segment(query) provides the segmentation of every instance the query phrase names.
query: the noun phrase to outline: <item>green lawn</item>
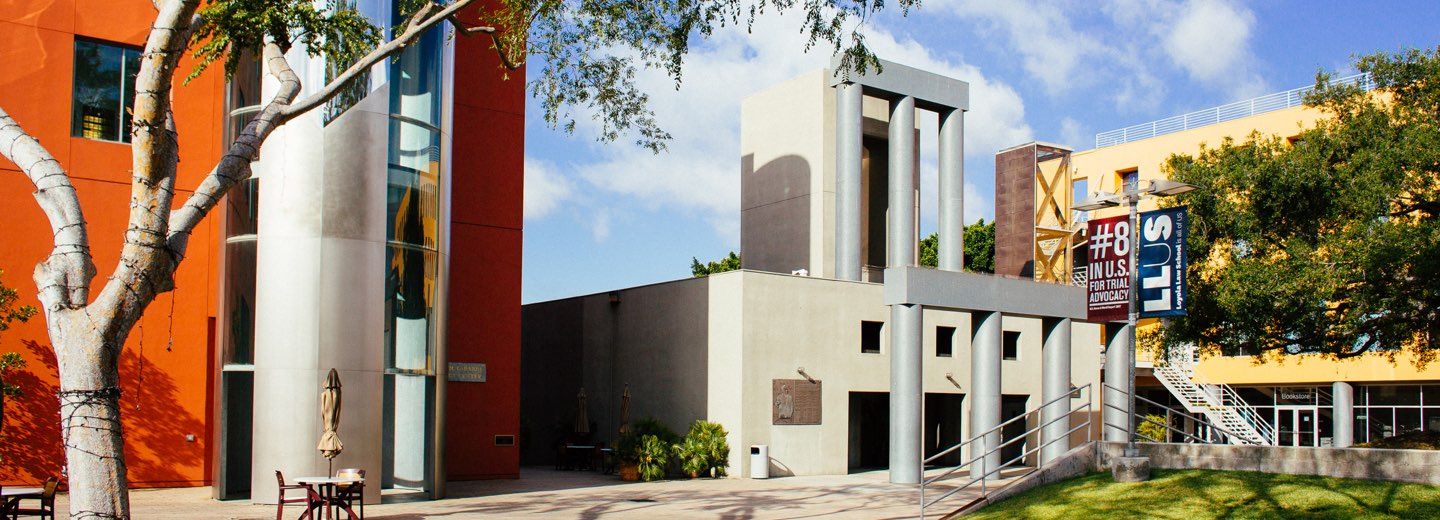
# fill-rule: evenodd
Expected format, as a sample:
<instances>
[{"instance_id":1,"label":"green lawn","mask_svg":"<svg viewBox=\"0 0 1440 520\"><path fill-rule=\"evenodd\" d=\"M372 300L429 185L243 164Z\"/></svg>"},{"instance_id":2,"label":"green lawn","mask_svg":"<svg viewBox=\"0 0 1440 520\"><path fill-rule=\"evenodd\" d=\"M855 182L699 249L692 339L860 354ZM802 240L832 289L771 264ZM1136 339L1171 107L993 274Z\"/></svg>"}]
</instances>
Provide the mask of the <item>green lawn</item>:
<instances>
[{"instance_id":1,"label":"green lawn","mask_svg":"<svg viewBox=\"0 0 1440 520\"><path fill-rule=\"evenodd\" d=\"M1357 518L1380 519L1384 518L1425 519L1440 518L1440 486L1321 477L1199 470L1156 470L1151 481L1131 484L1115 483L1109 473L1098 473L1040 488L986 508L965 519L1084 519L1159 518L1184 520L1270 518Z\"/></svg>"}]
</instances>

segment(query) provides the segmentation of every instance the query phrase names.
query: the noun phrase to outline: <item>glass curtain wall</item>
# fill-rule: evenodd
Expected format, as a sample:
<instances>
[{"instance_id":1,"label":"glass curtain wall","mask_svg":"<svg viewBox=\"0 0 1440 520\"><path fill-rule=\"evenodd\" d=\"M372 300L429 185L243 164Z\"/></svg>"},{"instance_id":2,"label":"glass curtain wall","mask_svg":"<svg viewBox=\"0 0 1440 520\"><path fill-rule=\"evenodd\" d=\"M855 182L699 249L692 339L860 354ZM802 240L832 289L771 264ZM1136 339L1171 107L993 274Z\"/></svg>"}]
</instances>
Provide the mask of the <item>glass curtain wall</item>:
<instances>
[{"instance_id":1,"label":"glass curtain wall","mask_svg":"<svg viewBox=\"0 0 1440 520\"><path fill-rule=\"evenodd\" d=\"M431 489L428 478L434 447L431 441L435 423L436 353L440 332L437 323L439 309L441 250L441 138L443 82L443 33L431 30L390 64L390 105L387 204L387 248L385 274L385 333L387 426L386 487Z\"/></svg>"},{"instance_id":2,"label":"glass curtain wall","mask_svg":"<svg viewBox=\"0 0 1440 520\"><path fill-rule=\"evenodd\" d=\"M251 454L256 284L256 262L259 200L259 169L252 169L252 177L230 190L221 205L221 227L222 231L220 313L217 323L221 364L218 442L216 498L236 498L249 496L251 477ZM260 111L262 75L260 61L252 58L241 60L227 87L225 103L228 113L225 123L224 144L228 146Z\"/></svg>"}]
</instances>

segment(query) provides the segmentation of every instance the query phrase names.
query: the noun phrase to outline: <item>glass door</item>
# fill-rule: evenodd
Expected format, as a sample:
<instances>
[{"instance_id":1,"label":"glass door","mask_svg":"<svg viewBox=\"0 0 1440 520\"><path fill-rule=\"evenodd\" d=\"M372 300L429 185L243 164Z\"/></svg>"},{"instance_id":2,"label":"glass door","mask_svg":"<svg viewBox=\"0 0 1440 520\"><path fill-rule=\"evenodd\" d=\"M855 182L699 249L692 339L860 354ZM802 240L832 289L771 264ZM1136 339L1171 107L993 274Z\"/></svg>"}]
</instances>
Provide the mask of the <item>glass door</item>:
<instances>
[{"instance_id":1,"label":"glass door","mask_svg":"<svg viewBox=\"0 0 1440 520\"><path fill-rule=\"evenodd\" d=\"M1281 446L1302 447L1313 447L1318 445L1317 411L1315 406L1277 406L1275 411L1277 430L1277 445Z\"/></svg>"}]
</instances>

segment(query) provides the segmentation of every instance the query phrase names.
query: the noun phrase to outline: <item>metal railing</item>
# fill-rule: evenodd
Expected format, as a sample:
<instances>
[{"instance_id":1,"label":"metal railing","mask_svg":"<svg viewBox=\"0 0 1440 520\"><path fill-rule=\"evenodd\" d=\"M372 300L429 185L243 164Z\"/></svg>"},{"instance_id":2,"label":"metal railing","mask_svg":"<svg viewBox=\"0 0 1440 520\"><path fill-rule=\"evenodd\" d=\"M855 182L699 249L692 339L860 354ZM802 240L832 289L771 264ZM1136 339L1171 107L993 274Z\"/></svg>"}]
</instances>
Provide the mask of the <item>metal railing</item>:
<instances>
[{"instance_id":1,"label":"metal railing","mask_svg":"<svg viewBox=\"0 0 1440 520\"><path fill-rule=\"evenodd\" d=\"M1241 419L1249 424L1261 438L1260 440L1273 445L1276 441L1276 428L1228 384L1206 381L1196 368L1199 360L1198 349L1194 344L1184 344L1179 348L1170 350L1165 360L1169 367L1173 368L1195 388L1206 407L1213 409L1218 413L1224 413L1220 408L1229 408ZM1159 373L1163 368L1157 367L1157 377L1178 398L1185 399L1184 395L1179 395ZM1206 387L1219 390L1212 394Z\"/></svg>"},{"instance_id":2,"label":"metal railing","mask_svg":"<svg viewBox=\"0 0 1440 520\"><path fill-rule=\"evenodd\" d=\"M1183 412L1137 394L1135 400L1164 410L1172 414L1190 419L1197 424L1231 437L1244 438L1241 434L1225 428L1202 416ZM1162 426L1168 430L1179 433L1184 437L1198 443L1214 443L1214 441L1177 429L1167 424L1152 420L1136 412L1134 416L1138 422L1144 422ZM1126 412L1124 407L1107 402L1102 404L1103 407L1119 411ZM1104 426L1126 431L1127 425L1117 425L1104 421L1102 416L1102 422ZM1138 432L1138 427L1134 432L1135 436L1153 442L1166 442L1165 440L1153 439ZM1125 390L1104 383L1104 388L1125 395Z\"/></svg>"},{"instance_id":3,"label":"metal railing","mask_svg":"<svg viewBox=\"0 0 1440 520\"><path fill-rule=\"evenodd\" d=\"M1301 106L1305 95L1314 89L1313 85L1271 94L1233 103L1119 129L1098 133L1095 139L1095 147L1100 148L1117 145L1247 117L1257 114ZM1366 91L1376 88L1373 79L1366 73L1330 80L1332 85L1355 85Z\"/></svg>"},{"instance_id":4,"label":"metal railing","mask_svg":"<svg viewBox=\"0 0 1440 520\"><path fill-rule=\"evenodd\" d=\"M972 486L978 481L982 494L974 500L983 499L989 495L987 480L1004 468L1063 439L1068 440L1072 434L1082 429L1086 431L1086 443L1094 439L1091 422L1094 397L1091 384L1086 384L1001 423L964 441L924 459L921 464L922 470L927 465L947 455L991 434L1001 434L1003 428L1017 421L1021 421L1055 403L1071 399L1078 392L1083 392L1087 399L1082 405L1071 407L1063 414L1035 426L973 457L930 478L922 478L920 489L920 518L924 519L926 509ZM1024 441L1030 436L1057 422L1064 420L1073 425L1072 416L1084 412L1082 424L1070 427L1062 436L1041 443L1030 449L1023 449L1021 454L1000 463L994 468L988 468L986 458L1018 441ZM932 500L927 500L925 488L949 477L964 468L974 468L978 466L980 475L955 488L943 493Z\"/></svg>"}]
</instances>

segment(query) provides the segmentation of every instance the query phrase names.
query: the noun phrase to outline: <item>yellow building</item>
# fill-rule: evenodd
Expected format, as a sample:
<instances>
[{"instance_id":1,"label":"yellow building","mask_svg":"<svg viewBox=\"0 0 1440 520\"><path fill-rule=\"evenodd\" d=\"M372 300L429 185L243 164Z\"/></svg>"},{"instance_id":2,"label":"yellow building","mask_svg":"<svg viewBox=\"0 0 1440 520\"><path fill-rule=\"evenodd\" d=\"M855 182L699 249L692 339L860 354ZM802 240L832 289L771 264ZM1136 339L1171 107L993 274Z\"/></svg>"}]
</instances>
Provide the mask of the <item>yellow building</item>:
<instances>
[{"instance_id":1,"label":"yellow building","mask_svg":"<svg viewBox=\"0 0 1440 520\"><path fill-rule=\"evenodd\" d=\"M1197 154L1202 145L1217 146L1227 137L1241 142L1253 133L1292 138L1324 115L1301 104L1302 88L1098 134L1093 149L1077 152L1054 144L1032 143L1003 150L996 157L996 272L1058 283L1085 283L1085 220L1124 214L1124 207L1085 213L1071 210L1075 202L1097 192L1124 192L1125 184L1163 178L1162 164L1174 153ZM1268 444L1299 446L1343 446L1419 430L1440 431L1440 367L1416 368L1410 355L1369 354L1342 361L1318 355L1269 355L1261 362L1250 356L1180 356L1173 362L1155 363L1139 353L1137 395L1209 419L1211 424L1229 424L1206 411L1218 407L1233 409L1231 415L1244 417ZM1190 433L1198 430L1193 421L1172 418L1172 424ZM1141 201L1140 212L1156 209L1155 199ZM1140 413L1165 411L1141 401ZM1365 84L1365 77L1338 79ZM1170 440L1183 442L1185 435L1174 434ZM1141 328L1159 325L1142 321Z\"/></svg>"}]
</instances>

